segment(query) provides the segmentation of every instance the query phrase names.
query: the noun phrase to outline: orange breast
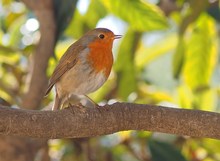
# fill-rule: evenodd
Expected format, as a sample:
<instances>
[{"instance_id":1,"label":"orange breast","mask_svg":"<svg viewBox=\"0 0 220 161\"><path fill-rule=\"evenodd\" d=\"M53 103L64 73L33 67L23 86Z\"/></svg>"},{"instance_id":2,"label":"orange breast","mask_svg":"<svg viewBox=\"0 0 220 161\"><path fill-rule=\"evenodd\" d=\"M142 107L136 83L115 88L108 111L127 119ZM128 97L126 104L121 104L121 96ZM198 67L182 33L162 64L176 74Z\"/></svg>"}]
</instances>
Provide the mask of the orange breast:
<instances>
[{"instance_id":1,"label":"orange breast","mask_svg":"<svg viewBox=\"0 0 220 161\"><path fill-rule=\"evenodd\" d=\"M89 53L88 58L91 64L94 68L96 72L100 72L103 71L106 77L108 77L111 71L112 66L113 62L112 47L110 46L102 45L104 44L93 43L93 44L89 46L90 50L90 55Z\"/></svg>"}]
</instances>

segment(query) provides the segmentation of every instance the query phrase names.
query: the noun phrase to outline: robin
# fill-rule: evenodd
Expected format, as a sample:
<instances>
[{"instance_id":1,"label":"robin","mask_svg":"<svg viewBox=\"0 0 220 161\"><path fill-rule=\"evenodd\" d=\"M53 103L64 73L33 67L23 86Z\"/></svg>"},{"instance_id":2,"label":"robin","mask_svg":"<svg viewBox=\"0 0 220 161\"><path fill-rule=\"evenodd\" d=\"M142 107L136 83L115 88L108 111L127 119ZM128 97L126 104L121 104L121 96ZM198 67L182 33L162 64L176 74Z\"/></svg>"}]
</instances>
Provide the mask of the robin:
<instances>
[{"instance_id":1,"label":"robin","mask_svg":"<svg viewBox=\"0 0 220 161\"><path fill-rule=\"evenodd\" d=\"M111 71L112 66L113 62L113 58L112 51L113 41L122 37L121 35L115 35L111 30L104 28L97 28L88 32L77 41L70 46L61 58L52 75L49 81L49 84L45 96L50 92L53 86L55 86L56 95L55 102L53 106L52 110L62 109L63 104L69 101L72 96L78 96L82 95L88 97L87 94L94 92L98 89L105 83L108 78Z\"/></svg>"}]
</instances>

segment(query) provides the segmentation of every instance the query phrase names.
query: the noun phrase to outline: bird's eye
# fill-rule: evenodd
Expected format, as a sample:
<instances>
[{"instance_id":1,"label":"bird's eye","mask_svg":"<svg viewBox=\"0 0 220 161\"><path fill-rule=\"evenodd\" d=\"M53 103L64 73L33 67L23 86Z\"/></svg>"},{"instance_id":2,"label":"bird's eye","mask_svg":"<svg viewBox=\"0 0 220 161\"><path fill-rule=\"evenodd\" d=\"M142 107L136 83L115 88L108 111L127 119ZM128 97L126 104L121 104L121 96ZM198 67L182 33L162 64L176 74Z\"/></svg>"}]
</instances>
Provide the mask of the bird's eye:
<instances>
[{"instance_id":1,"label":"bird's eye","mask_svg":"<svg viewBox=\"0 0 220 161\"><path fill-rule=\"evenodd\" d=\"M99 37L100 39L104 39L105 36L102 34L100 34Z\"/></svg>"}]
</instances>

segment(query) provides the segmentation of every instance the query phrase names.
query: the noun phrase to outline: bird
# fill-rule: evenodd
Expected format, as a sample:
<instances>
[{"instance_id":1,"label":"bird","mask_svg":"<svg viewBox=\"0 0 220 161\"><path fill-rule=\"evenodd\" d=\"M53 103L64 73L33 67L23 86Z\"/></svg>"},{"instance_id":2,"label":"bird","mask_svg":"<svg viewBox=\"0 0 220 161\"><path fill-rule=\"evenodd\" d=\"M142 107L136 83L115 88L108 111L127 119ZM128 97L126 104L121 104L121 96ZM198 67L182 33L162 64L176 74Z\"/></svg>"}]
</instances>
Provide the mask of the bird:
<instances>
[{"instance_id":1,"label":"bird","mask_svg":"<svg viewBox=\"0 0 220 161\"><path fill-rule=\"evenodd\" d=\"M95 91L101 87L107 80L110 74L113 63L113 55L112 53L113 41L122 37L122 35L116 35L110 30L106 28L96 28L91 30L86 33L79 39L70 46L63 55L59 61L52 74L49 80L48 86L45 95L46 97L55 85L55 92L56 92L54 104L51 110L57 110L62 109L63 105L67 102L71 105L70 103L71 97L84 96L93 102L87 95Z\"/></svg>"}]
</instances>

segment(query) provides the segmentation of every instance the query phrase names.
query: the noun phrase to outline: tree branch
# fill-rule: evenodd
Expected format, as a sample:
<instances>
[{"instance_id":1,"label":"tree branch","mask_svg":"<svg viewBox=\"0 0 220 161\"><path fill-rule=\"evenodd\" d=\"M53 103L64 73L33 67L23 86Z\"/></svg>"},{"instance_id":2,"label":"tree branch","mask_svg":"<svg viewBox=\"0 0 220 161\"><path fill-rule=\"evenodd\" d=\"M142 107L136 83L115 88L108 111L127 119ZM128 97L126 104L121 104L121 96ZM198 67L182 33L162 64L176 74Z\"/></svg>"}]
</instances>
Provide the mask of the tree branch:
<instances>
[{"instance_id":1,"label":"tree branch","mask_svg":"<svg viewBox=\"0 0 220 161\"><path fill-rule=\"evenodd\" d=\"M196 110L180 109L159 106L151 105L145 105L126 103L116 103L112 105L105 105L98 110L94 108L86 108L84 113L76 107L72 107L58 111L42 111L24 110L8 108L0 106L0 134L9 135L26 136L40 138L74 138L89 137L109 134L120 131L129 130L143 130L160 132L181 135L186 135L196 137L204 137L220 139L220 114L216 113Z\"/></svg>"},{"instance_id":2,"label":"tree branch","mask_svg":"<svg viewBox=\"0 0 220 161\"><path fill-rule=\"evenodd\" d=\"M48 80L47 78L46 71L49 59L53 54L54 52L56 34L56 27L54 15L53 1L51 0L43 1L45 0L37 0L39 1L33 0L22 0L35 14L40 24L40 30L41 36L35 52L33 56L33 63L30 74L31 74L31 79L30 83L29 88L23 99L22 103L22 107L25 108L31 109L35 109L39 108L40 105L45 93L44 94L47 84Z\"/></svg>"}]
</instances>

